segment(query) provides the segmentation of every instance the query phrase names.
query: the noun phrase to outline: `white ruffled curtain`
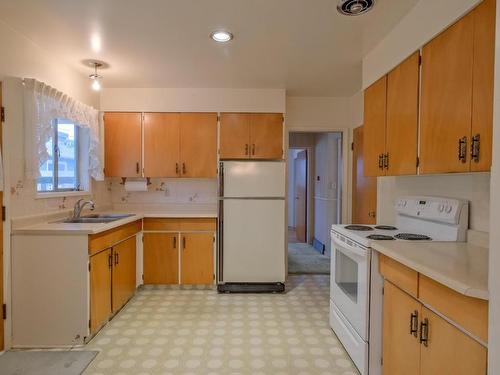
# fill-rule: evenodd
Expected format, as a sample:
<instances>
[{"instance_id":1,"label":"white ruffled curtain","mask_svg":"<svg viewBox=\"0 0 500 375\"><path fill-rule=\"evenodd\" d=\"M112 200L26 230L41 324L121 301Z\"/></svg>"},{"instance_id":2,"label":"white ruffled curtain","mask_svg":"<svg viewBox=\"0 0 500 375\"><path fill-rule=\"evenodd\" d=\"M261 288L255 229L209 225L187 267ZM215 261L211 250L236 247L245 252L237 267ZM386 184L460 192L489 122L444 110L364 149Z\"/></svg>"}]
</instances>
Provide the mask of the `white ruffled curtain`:
<instances>
[{"instance_id":1,"label":"white ruffled curtain","mask_svg":"<svg viewBox=\"0 0 500 375\"><path fill-rule=\"evenodd\" d=\"M24 79L24 116L25 138L25 172L27 178L35 179L40 176L40 166L49 159L46 145L53 133L52 128L54 119L59 118L70 120L81 128L88 130L89 136L89 175L96 180L104 180L99 133L99 112L95 109L74 99L46 84L33 79Z\"/></svg>"}]
</instances>

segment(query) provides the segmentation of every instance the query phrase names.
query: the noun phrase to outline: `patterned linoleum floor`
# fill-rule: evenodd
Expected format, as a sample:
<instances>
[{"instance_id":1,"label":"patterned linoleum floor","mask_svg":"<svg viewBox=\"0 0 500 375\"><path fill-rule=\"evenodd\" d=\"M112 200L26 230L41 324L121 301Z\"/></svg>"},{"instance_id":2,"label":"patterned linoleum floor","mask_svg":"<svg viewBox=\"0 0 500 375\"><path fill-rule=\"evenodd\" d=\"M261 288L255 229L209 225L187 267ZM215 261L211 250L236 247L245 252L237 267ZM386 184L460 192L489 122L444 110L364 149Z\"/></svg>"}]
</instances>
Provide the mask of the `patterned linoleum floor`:
<instances>
[{"instance_id":1,"label":"patterned linoleum floor","mask_svg":"<svg viewBox=\"0 0 500 375\"><path fill-rule=\"evenodd\" d=\"M101 352L85 372L84 375L164 375L191 374L210 375L235 374L303 375L310 374L355 375L357 371L328 324L329 300L329 277L325 275L302 275L289 277L286 294L218 294L212 290L142 289L113 320L84 348Z\"/></svg>"}]
</instances>

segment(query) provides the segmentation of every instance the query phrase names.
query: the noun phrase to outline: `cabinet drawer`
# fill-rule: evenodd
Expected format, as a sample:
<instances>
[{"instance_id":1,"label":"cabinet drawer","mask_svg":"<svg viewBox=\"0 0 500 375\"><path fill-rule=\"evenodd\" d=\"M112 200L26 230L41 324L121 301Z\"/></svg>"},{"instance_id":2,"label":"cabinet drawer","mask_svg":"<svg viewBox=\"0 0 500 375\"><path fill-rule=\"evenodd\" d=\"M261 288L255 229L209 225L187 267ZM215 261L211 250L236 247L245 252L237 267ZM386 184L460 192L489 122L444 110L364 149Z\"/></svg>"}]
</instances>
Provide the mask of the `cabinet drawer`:
<instances>
[{"instance_id":1,"label":"cabinet drawer","mask_svg":"<svg viewBox=\"0 0 500 375\"><path fill-rule=\"evenodd\" d=\"M180 228L181 231L216 231L216 219L212 218L202 218L196 219L186 218L179 220Z\"/></svg>"},{"instance_id":2,"label":"cabinet drawer","mask_svg":"<svg viewBox=\"0 0 500 375\"><path fill-rule=\"evenodd\" d=\"M382 255L380 257L380 272L384 278L390 281L401 289L405 291L414 297L418 297L418 273L415 271L392 259L386 256Z\"/></svg>"},{"instance_id":3,"label":"cabinet drawer","mask_svg":"<svg viewBox=\"0 0 500 375\"><path fill-rule=\"evenodd\" d=\"M104 232L93 235L89 235L89 255L92 255L104 249L111 247L115 244L141 231L142 227L142 220L137 220L137 221L114 228Z\"/></svg>"},{"instance_id":4,"label":"cabinet drawer","mask_svg":"<svg viewBox=\"0 0 500 375\"><path fill-rule=\"evenodd\" d=\"M420 274L419 277L419 299L425 304L433 308L479 338L486 342L488 338L488 302L480 299L465 296L425 276Z\"/></svg>"},{"instance_id":5,"label":"cabinet drawer","mask_svg":"<svg viewBox=\"0 0 500 375\"><path fill-rule=\"evenodd\" d=\"M180 226L179 219L175 218L144 218L144 231L180 231Z\"/></svg>"}]
</instances>

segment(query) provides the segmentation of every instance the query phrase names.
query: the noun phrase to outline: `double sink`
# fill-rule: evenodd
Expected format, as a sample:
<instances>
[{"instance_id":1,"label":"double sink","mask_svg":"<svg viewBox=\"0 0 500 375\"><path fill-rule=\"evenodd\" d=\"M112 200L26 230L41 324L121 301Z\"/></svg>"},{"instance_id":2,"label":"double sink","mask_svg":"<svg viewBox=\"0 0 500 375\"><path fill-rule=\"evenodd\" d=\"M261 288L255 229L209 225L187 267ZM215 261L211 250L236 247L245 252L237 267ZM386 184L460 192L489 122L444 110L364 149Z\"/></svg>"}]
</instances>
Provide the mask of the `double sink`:
<instances>
[{"instance_id":1,"label":"double sink","mask_svg":"<svg viewBox=\"0 0 500 375\"><path fill-rule=\"evenodd\" d=\"M115 221L136 215L134 214L90 214L92 215L87 215L76 218L67 218L63 220L55 221L58 223L106 223Z\"/></svg>"}]
</instances>

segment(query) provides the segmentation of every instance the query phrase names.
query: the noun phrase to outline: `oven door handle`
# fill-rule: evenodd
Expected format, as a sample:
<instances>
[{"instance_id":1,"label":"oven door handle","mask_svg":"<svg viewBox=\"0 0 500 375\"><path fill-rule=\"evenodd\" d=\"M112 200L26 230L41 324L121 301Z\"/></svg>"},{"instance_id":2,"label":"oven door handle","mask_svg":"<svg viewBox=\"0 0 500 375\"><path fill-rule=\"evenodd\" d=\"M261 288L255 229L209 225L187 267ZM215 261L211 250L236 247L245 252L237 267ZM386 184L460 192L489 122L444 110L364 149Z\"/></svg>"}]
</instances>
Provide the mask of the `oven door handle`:
<instances>
[{"instance_id":1,"label":"oven door handle","mask_svg":"<svg viewBox=\"0 0 500 375\"><path fill-rule=\"evenodd\" d=\"M355 245L350 245L349 243L338 240L334 237L333 241L336 249L341 251L347 255L349 255L348 253L354 254L358 256L365 257L369 256L368 255L368 251L367 250L362 248Z\"/></svg>"}]
</instances>

